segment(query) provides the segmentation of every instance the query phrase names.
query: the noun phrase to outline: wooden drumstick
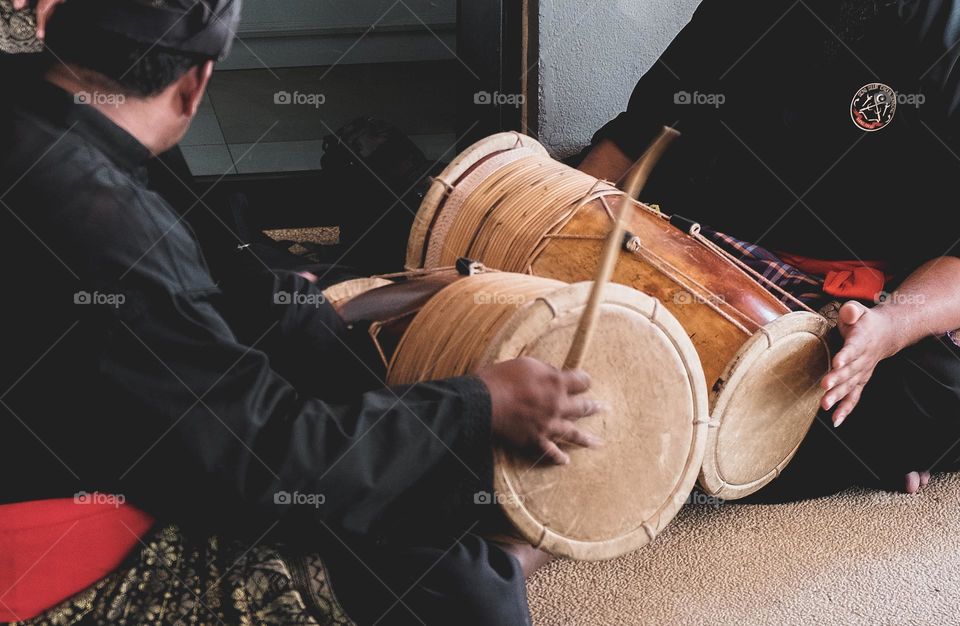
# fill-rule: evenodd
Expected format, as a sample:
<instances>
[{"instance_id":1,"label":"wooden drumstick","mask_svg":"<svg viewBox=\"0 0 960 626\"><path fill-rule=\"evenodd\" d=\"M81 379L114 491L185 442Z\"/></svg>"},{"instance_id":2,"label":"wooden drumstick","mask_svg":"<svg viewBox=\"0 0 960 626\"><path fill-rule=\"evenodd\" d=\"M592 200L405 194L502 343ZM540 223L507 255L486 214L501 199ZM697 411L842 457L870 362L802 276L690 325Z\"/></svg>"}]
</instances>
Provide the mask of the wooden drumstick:
<instances>
[{"instance_id":1,"label":"wooden drumstick","mask_svg":"<svg viewBox=\"0 0 960 626\"><path fill-rule=\"evenodd\" d=\"M597 273L593 283L588 301L579 322L569 351L564 364L564 369L575 369L581 366L590 344L596 327L603 290L611 278L622 246L622 240L625 227L625 216L632 199L639 195L646 183L654 167L672 141L679 136L679 132L670 127L665 127L628 173L623 186L624 195L618 208L613 227L607 238Z\"/></svg>"}]
</instances>

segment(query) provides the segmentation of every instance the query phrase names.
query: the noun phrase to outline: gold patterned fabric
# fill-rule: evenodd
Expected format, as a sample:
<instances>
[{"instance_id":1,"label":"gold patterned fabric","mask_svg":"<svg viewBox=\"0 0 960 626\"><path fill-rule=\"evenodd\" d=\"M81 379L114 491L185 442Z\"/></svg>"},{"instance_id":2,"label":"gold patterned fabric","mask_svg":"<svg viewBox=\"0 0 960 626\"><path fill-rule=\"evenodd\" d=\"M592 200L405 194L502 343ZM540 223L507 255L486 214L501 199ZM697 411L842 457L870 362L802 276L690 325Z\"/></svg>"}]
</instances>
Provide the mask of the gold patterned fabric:
<instances>
[{"instance_id":1,"label":"gold patterned fabric","mask_svg":"<svg viewBox=\"0 0 960 626\"><path fill-rule=\"evenodd\" d=\"M43 44L35 37L36 25L35 17L32 11L27 9L19 11L14 11L11 0L0 0L0 52L15 54L40 52L43 48Z\"/></svg>"},{"instance_id":2,"label":"gold patterned fabric","mask_svg":"<svg viewBox=\"0 0 960 626\"><path fill-rule=\"evenodd\" d=\"M223 625L253 626L258 625L345 626L353 624L333 595L325 565L317 555L288 555L274 546L245 546L239 543L223 541L214 536L195 542L171 524L155 530L143 538L141 547L124 566L92 587L35 618L18 624L38 626L61 626L102 624L138 626Z\"/></svg>"}]
</instances>

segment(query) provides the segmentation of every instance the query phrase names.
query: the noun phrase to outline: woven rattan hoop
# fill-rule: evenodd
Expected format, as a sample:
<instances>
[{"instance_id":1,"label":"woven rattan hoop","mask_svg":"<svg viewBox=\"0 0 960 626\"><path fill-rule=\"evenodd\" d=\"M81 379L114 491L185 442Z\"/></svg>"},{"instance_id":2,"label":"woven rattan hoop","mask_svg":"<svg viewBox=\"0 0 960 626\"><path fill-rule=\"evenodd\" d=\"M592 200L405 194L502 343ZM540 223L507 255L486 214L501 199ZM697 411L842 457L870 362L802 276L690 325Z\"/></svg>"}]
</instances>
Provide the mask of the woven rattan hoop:
<instances>
[{"instance_id":1,"label":"woven rattan hoop","mask_svg":"<svg viewBox=\"0 0 960 626\"><path fill-rule=\"evenodd\" d=\"M408 243L406 267L410 269L423 268L426 242L438 208L453 186L466 172L493 153L524 146L528 146L535 151L547 154L546 149L540 144L531 138L516 132L504 132L486 138L477 142L455 158L432 183L424 197L415 220Z\"/></svg>"},{"instance_id":2,"label":"woven rattan hoop","mask_svg":"<svg viewBox=\"0 0 960 626\"><path fill-rule=\"evenodd\" d=\"M736 499L750 495L775 479L793 457L815 418L822 393L818 382L829 369L831 356L826 340L831 325L823 316L798 310L768 324L750 338L732 360L711 393L712 420L705 458L700 475L700 487L708 494L725 499ZM797 368L790 364L820 361L820 368ZM769 423L757 422L758 414L775 421ZM806 420L785 419L789 416L808 416Z\"/></svg>"}]
</instances>

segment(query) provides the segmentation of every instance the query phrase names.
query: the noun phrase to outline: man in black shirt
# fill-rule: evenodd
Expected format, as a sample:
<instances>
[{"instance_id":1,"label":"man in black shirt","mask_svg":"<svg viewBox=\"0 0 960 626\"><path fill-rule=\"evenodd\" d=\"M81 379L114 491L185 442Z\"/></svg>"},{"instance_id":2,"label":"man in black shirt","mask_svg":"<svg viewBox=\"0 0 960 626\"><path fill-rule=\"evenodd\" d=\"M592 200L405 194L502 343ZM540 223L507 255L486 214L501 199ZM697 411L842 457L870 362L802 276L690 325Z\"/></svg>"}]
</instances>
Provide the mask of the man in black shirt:
<instances>
[{"instance_id":1,"label":"man in black shirt","mask_svg":"<svg viewBox=\"0 0 960 626\"><path fill-rule=\"evenodd\" d=\"M944 334L960 327L960 228L955 218L960 176L960 72L960 5L954 2L870 0L753 0L733 2L703 0L693 18L636 86L627 111L601 128L580 168L601 178L617 181L663 125L675 126L683 135L656 169L644 195L670 213L679 214L768 249L809 259L877 265L889 276L883 305L871 308L852 300L841 309L839 329L846 342L824 382L824 406L840 430L832 431L828 414L820 415L827 428L814 425L806 445L777 487L798 494L838 488L852 481L902 485L914 492L929 476L916 470L956 468L960 425L960 350Z\"/></svg>"},{"instance_id":2,"label":"man in black shirt","mask_svg":"<svg viewBox=\"0 0 960 626\"><path fill-rule=\"evenodd\" d=\"M223 293L210 277L195 239L166 201L146 188L144 164L179 141L196 111L216 59L225 55L237 23L239 0L167 1L102 0L65 3L47 26L52 60L41 81L19 83L0 111L0 189L5 308L0 470L7 478L0 488L0 505L66 497L81 492L121 493L129 504L188 529L279 540L297 550L320 549L335 592L350 619L363 623L528 623L521 561L531 550L502 548L469 533L476 523L442 529L432 545L396 531L446 513L445 504L491 489L491 442L500 441L561 464L569 459L556 443L597 444L574 426L577 418L597 412L599 404L583 396L589 384L583 372L563 372L528 358L496 365L475 376L353 393L341 361L345 325L328 304L276 305L276 292L303 293L302 302L321 302L315 287L296 274L278 273L240 296ZM311 395L274 370L272 356L257 348L263 336L245 336L233 320L237 302L266 302L275 319L266 326L272 342L314 351L317 373L341 390L335 405ZM157 609L124 596L97 599L103 610ZM169 604L166 586L135 586L139 594ZM305 506L279 494L323 494L323 506ZM250 612L253 597L236 597L230 601ZM314 596L328 591L314 587L296 590ZM223 607L200 621L222 620ZM146 624L147 615L132 614L129 621ZM200 550L197 567L210 566ZM407 502L425 506L412 514Z\"/></svg>"}]
</instances>

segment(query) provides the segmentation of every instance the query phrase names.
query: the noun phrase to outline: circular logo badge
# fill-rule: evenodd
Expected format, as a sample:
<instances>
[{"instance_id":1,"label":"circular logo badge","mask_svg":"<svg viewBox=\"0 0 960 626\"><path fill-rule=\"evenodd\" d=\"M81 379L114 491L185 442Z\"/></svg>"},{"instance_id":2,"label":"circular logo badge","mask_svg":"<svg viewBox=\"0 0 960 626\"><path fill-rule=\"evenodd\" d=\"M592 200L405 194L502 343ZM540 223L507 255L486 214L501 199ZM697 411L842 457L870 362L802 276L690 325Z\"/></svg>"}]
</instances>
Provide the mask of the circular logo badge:
<instances>
[{"instance_id":1,"label":"circular logo badge","mask_svg":"<svg viewBox=\"0 0 960 626\"><path fill-rule=\"evenodd\" d=\"M874 132L886 127L893 120L897 104L897 97L895 92L887 85L880 83L869 83L858 90L851 103L851 118L857 127L867 132Z\"/></svg>"}]
</instances>

